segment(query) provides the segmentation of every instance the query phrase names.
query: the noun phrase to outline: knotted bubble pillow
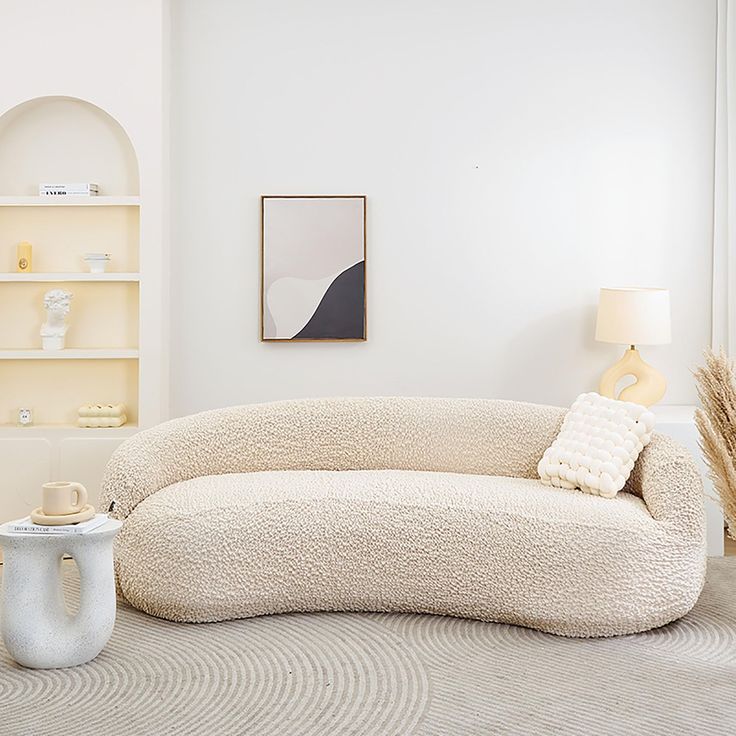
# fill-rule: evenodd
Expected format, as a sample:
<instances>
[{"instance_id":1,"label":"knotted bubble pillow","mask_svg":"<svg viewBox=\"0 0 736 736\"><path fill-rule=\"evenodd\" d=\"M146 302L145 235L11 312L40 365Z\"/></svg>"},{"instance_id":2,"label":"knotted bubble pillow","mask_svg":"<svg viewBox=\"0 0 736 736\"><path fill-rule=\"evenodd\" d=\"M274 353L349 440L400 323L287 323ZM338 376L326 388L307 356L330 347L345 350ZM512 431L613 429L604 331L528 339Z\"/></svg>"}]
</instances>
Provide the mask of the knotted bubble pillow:
<instances>
[{"instance_id":1,"label":"knotted bubble pillow","mask_svg":"<svg viewBox=\"0 0 736 736\"><path fill-rule=\"evenodd\" d=\"M579 395L564 419L558 436L544 454L538 465L538 472L543 483L561 488L578 489L590 494L611 498L623 488L641 451L650 441L655 419L654 414L642 405L606 398L594 392Z\"/></svg>"}]
</instances>

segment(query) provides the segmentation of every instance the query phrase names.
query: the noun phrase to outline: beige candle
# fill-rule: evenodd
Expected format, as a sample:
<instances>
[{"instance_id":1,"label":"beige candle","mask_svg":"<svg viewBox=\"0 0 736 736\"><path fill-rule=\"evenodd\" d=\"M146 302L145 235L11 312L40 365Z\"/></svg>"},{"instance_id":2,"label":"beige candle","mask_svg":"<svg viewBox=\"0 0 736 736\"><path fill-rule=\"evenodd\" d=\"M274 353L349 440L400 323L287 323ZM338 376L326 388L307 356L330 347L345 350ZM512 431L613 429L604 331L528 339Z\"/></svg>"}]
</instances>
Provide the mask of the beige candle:
<instances>
[{"instance_id":1,"label":"beige candle","mask_svg":"<svg viewBox=\"0 0 736 736\"><path fill-rule=\"evenodd\" d=\"M27 242L22 242L17 245L17 257L16 261L17 267L17 272L32 272L32 245Z\"/></svg>"}]
</instances>

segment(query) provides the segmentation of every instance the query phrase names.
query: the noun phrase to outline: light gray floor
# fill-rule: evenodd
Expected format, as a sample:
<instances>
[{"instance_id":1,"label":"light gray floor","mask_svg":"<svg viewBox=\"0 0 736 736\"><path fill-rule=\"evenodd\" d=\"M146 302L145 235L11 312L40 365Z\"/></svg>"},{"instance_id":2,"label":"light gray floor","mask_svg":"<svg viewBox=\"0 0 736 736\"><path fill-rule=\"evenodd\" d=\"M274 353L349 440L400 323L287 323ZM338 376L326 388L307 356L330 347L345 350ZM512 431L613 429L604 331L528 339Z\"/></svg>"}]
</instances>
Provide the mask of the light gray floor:
<instances>
[{"instance_id":1,"label":"light gray floor","mask_svg":"<svg viewBox=\"0 0 736 736\"><path fill-rule=\"evenodd\" d=\"M7 736L18 734L103 734L110 736L157 734L299 734L456 735L465 734L660 734L731 734L736 717L736 558L711 559L706 587L696 609L682 621L646 634L603 640L570 640L511 626L432 616L381 614L297 614L212 624L182 625L151 618L121 603L113 639L94 662L69 670L31 671L16 666L0 646L0 733ZM78 586L72 571L66 582L70 596Z\"/></svg>"}]
</instances>

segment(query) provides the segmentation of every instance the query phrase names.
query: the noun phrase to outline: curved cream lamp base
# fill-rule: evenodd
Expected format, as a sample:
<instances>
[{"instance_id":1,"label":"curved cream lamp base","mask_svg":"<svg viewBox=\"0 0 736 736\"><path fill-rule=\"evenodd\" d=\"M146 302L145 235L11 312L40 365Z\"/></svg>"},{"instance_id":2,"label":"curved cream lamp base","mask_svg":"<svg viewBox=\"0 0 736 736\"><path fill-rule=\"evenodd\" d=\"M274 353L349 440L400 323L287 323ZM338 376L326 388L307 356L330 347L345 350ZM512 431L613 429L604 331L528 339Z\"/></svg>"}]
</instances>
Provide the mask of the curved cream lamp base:
<instances>
[{"instance_id":1,"label":"curved cream lamp base","mask_svg":"<svg viewBox=\"0 0 736 736\"><path fill-rule=\"evenodd\" d=\"M655 404L663 398L666 390L666 381L665 376L643 360L637 349L633 346L626 351L621 359L604 373L600 380L599 393L603 396L610 398L633 402L647 406ZM616 386L619 380L628 375L632 375L636 379L635 383L625 388L616 397Z\"/></svg>"}]
</instances>

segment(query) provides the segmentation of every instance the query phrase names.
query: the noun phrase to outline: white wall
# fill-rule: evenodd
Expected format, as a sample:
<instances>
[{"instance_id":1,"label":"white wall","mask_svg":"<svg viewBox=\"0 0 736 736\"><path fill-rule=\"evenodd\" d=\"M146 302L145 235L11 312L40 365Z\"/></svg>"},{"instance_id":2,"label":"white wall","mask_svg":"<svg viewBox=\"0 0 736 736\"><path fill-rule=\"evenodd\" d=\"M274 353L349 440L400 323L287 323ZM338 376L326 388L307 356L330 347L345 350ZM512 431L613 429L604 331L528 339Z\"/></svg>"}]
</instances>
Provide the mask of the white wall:
<instances>
[{"instance_id":1,"label":"white wall","mask_svg":"<svg viewBox=\"0 0 736 736\"><path fill-rule=\"evenodd\" d=\"M672 290L674 343L670 346L644 349L644 356L666 372L671 382L666 403L687 403L695 400L690 371L709 339L713 155L715 0L498 0L445 2L421 0L239 2L235 0L173 0L172 199L172 405L175 415L220 405L308 395L353 394L418 394L504 397L567 404L579 391L595 388L599 374L622 350L592 341L596 294L600 285L666 285ZM364 344L263 344L258 341L259 279L259 194L368 194L368 342Z\"/></svg>"}]
</instances>

